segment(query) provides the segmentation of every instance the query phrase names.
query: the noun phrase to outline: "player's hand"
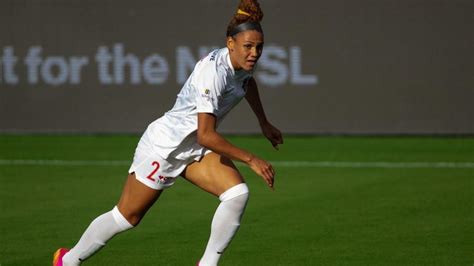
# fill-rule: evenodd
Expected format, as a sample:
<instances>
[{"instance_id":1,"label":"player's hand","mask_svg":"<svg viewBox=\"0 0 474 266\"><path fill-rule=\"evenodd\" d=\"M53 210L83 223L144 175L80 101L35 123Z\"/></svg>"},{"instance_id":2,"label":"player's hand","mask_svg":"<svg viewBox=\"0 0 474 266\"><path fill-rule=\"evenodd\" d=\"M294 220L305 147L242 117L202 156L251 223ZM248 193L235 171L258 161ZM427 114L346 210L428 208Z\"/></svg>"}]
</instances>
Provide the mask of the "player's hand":
<instances>
[{"instance_id":1,"label":"player's hand","mask_svg":"<svg viewBox=\"0 0 474 266\"><path fill-rule=\"evenodd\" d=\"M253 156L247 163L252 170L257 174L262 177L269 187L273 190L274 188L274 180L275 172L272 165L266 161L259 158L255 156Z\"/></svg>"},{"instance_id":2,"label":"player's hand","mask_svg":"<svg viewBox=\"0 0 474 266\"><path fill-rule=\"evenodd\" d=\"M261 127L263 134L271 143L274 148L278 150L278 146L279 144L283 144L283 138L281 133L280 130L279 130L268 122L264 123L266 124L261 125Z\"/></svg>"}]
</instances>

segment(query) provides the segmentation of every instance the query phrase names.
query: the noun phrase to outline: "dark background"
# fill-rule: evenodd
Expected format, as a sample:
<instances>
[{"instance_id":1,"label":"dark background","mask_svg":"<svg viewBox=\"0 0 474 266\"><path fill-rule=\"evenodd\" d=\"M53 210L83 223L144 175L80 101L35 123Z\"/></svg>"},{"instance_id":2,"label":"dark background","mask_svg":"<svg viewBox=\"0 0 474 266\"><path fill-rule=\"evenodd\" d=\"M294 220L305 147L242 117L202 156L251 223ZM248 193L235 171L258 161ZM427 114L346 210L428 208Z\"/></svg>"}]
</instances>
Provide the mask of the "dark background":
<instances>
[{"instance_id":1,"label":"dark background","mask_svg":"<svg viewBox=\"0 0 474 266\"><path fill-rule=\"evenodd\" d=\"M474 2L470 0L414 0L408 1L370 0L302 1L260 0L264 12L265 50L255 75L259 84L261 97L269 119L286 133L325 134L474 134L474 33ZM170 108L181 86L177 73L182 60L199 60L200 49L224 45L226 27L239 1L200 0L196 1L81 1L77 0L63 1L8 1L0 3L0 98L0 132L39 133L131 133L142 132L148 124ZM98 77L99 69L95 57L100 47L106 47L111 53L115 45L122 45L125 55L132 54L142 65L146 58L154 54L167 61L168 72L161 84L149 84L141 72L138 82L132 82L130 66L124 67L123 81L106 84ZM243 101L222 124L221 131L228 133L259 133L258 125L247 104ZM68 62L73 57L87 58L88 62L82 69L79 81L60 80L61 70L53 62ZM37 66L38 80L32 82L25 59L33 47L41 47L41 64ZM42 79L42 67L57 81L55 85ZM192 57L177 57L179 47L191 53ZM13 51L15 59L7 58L6 50ZM44 64L48 58L53 58L48 69Z\"/></svg>"}]
</instances>

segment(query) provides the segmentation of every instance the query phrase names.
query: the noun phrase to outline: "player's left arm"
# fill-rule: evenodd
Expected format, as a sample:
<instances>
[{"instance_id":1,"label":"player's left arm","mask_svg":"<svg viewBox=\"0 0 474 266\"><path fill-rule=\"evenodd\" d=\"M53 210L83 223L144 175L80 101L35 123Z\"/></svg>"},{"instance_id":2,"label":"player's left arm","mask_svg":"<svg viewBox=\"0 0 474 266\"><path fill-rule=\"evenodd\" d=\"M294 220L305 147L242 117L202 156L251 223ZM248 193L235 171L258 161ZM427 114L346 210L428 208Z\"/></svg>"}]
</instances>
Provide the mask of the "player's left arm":
<instances>
[{"instance_id":1,"label":"player's left arm","mask_svg":"<svg viewBox=\"0 0 474 266\"><path fill-rule=\"evenodd\" d=\"M271 143L275 149L278 149L278 145L283 143L283 138L281 132L268 121L265 114L260 98L256 82L253 77L247 82L247 90L245 98L251 107L257 118L259 122L263 134Z\"/></svg>"}]
</instances>

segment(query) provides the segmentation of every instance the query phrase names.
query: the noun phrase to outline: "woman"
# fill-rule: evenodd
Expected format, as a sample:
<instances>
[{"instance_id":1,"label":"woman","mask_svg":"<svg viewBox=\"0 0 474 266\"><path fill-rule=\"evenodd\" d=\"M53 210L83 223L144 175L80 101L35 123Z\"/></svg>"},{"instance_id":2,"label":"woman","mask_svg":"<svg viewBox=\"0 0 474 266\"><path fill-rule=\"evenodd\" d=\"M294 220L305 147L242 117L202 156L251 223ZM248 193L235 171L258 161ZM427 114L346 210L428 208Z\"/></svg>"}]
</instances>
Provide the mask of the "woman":
<instances>
[{"instance_id":1,"label":"woman","mask_svg":"<svg viewBox=\"0 0 474 266\"><path fill-rule=\"evenodd\" d=\"M210 238L199 265L217 265L219 258L230 242L237 230L248 199L248 189L242 176L231 160L236 160L246 163L251 169L265 180L269 187L273 188L275 172L272 166L266 161L230 143L215 130L225 116L244 96L258 118L263 133L276 149L283 141L280 131L270 124L267 120L260 100L256 83L252 76L253 70L262 52L263 46L263 34L260 24L263 14L256 0L241 0L238 11L228 25L226 47L212 52L196 64L195 68L177 97L174 107L160 118L150 124L138 144L125 186L118 204L109 212L103 214L95 219L86 230L76 245L70 250L62 248L55 253L53 265L78 265L97 251L113 236L137 225L165 188L172 186L177 177L181 176L202 189L218 197L221 202L216 211L212 221Z\"/></svg>"}]
</instances>

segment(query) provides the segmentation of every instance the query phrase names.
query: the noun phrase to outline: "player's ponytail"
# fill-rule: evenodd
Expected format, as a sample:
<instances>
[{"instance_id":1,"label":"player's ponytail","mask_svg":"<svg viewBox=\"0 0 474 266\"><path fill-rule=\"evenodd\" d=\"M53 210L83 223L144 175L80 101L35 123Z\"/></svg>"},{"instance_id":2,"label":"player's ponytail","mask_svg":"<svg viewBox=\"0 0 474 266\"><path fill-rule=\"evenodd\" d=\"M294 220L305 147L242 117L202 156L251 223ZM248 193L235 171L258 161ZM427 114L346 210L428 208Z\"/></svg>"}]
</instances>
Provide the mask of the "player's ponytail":
<instances>
[{"instance_id":1,"label":"player's ponytail","mask_svg":"<svg viewBox=\"0 0 474 266\"><path fill-rule=\"evenodd\" d=\"M263 13L257 0L241 0L237 10L233 16L227 28L226 36L233 36L242 31L247 30L256 30L262 32L260 24L263 18Z\"/></svg>"}]
</instances>

